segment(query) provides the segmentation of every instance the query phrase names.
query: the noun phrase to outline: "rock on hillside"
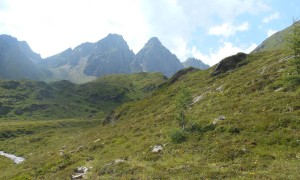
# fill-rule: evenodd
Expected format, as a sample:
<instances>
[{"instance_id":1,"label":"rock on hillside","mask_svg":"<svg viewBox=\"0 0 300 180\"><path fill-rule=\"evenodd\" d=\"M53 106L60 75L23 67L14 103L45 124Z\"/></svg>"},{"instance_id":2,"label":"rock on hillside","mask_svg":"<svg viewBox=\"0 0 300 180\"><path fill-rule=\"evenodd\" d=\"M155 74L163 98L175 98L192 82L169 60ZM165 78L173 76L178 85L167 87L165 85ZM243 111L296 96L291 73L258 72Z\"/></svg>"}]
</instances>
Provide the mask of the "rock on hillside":
<instances>
[{"instance_id":1,"label":"rock on hillside","mask_svg":"<svg viewBox=\"0 0 300 180\"><path fill-rule=\"evenodd\" d=\"M242 53L238 53L235 55L233 55L225 58L219 62L216 66L212 75L213 76L223 73L227 72L241 66L245 65L248 62L242 62L246 59L247 55L248 54Z\"/></svg>"},{"instance_id":2,"label":"rock on hillside","mask_svg":"<svg viewBox=\"0 0 300 180\"><path fill-rule=\"evenodd\" d=\"M188 58L187 60L182 63L185 68L190 67L192 67L200 69L208 69L210 66L204 63L200 60L195 58Z\"/></svg>"},{"instance_id":3,"label":"rock on hillside","mask_svg":"<svg viewBox=\"0 0 300 180\"><path fill-rule=\"evenodd\" d=\"M132 72L161 72L165 75L169 77L171 76L179 70L183 68L183 66L177 57L173 54L165 47L164 47L157 37L152 37L145 45L137 54L132 64Z\"/></svg>"}]
</instances>

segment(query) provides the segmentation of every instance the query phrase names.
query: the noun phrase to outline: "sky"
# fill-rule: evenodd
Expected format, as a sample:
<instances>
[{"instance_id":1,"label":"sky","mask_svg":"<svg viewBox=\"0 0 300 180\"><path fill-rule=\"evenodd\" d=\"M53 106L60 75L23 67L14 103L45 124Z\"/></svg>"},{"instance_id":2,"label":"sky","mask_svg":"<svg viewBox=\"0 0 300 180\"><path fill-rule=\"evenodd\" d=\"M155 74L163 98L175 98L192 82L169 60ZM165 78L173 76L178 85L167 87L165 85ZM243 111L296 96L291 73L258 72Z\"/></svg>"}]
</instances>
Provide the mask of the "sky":
<instances>
[{"instance_id":1,"label":"sky","mask_svg":"<svg viewBox=\"0 0 300 180\"><path fill-rule=\"evenodd\" d=\"M0 34L8 34L22 41L27 41L31 48L45 58L63 51L68 48L74 48L84 42L96 42L111 33L121 34L132 50L137 53L151 37L158 37L162 44L183 61L189 57L195 57L210 65L214 65L224 58L239 52L249 53L265 39L277 32L291 25L294 19L300 19L300 0L295 0L0 0Z\"/></svg>"}]
</instances>

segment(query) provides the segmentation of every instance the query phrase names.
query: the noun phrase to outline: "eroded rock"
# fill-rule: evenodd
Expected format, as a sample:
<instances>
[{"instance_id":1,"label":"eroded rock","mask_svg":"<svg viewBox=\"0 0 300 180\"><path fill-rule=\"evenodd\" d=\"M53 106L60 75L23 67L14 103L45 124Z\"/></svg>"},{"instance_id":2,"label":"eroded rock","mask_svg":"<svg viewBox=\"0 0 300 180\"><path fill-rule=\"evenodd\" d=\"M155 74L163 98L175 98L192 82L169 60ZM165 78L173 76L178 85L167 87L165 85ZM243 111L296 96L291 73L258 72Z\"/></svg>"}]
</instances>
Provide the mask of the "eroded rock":
<instances>
[{"instance_id":1,"label":"eroded rock","mask_svg":"<svg viewBox=\"0 0 300 180\"><path fill-rule=\"evenodd\" d=\"M161 145L155 145L153 149L152 150L153 153L159 153L163 150L163 146Z\"/></svg>"},{"instance_id":2,"label":"eroded rock","mask_svg":"<svg viewBox=\"0 0 300 180\"><path fill-rule=\"evenodd\" d=\"M216 124L220 121L222 121L226 119L226 117L222 115L223 116L221 116L218 118L214 119L213 124Z\"/></svg>"},{"instance_id":3,"label":"eroded rock","mask_svg":"<svg viewBox=\"0 0 300 180\"><path fill-rule=\"evenodd\" d=\"M80 166L81 167L77 167L74 171L76 173L72 175L71 178L72 180L79 179L85 179L86 173L87 173L89 169L88 167Z\"/></svg>"}]
</instances>

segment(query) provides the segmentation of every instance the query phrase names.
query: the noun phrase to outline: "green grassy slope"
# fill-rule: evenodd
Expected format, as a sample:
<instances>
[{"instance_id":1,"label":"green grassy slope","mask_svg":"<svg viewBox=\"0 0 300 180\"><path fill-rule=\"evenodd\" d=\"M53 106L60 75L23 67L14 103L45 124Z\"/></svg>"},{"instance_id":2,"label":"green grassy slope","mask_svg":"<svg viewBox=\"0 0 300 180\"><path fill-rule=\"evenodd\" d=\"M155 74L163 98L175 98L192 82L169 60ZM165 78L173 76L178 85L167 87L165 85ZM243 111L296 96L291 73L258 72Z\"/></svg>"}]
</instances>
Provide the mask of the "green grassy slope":
<instances>
[{"instance_id":1,"label":"green grassy slope","mask_svg":"<svg viewBox=\"0 0 300 180\"><path fill-rule=\"evenodd\" d=\"M148 95L161 83L165 81L163 75L156 73L138 73L140 74L122 75L111 75L103 77L91 82L79 85L74 84L68 81L61 81L48 84L44 82L26 81L0 81L0 117L8 119L43 119L79 117L92 117L97 116L101 117L121 104L125 102L131 101L143 98Z\"/></svg>"},{"instance_id":2,"label":"green grassy slope","mask_svg":"<svg viewBox=\"0 0 300 180\"><path fill-rule=\"evenodd\" d=\"M81 166L93 167L88 171L88 179L257 179L299 179L300 161L300 89L299 76L296 72L293 59L283 59L289 55L282 51L275 51L251 54L242 62L243 66L215 76L211 76L214 67L204 71L190 71L171 79L157 90L150 96L144 99L123 104L114 110L113 123L102 125L102 121L78 119L71 119L67 121L50 121L50 125L45 127L44 121L36 124L36 128L30 126L31 121L26 121L21 126L34 133L25 135L7 139L0 144L0 149L23 156L28 160L16 166L10 162L5 166L1 165L3 171L0 175L0 179L32 179L68 179L74 172L74 168ZM170 134L181 127L174 117L175 107L175 100L180 89L188 89L194 97L200 99L191 105L187 112L189 119L186 130L186 141L179 143L172 142ZM163 150L159 153L151 153L152 148L158 144L164 145ZM226 116L225 120L219 121L214 125L213 120L221 116ZM18 129L20 125L17 123L3 129ZM76 89L70 92L78 94ZM84 127L79 124L87 122ZM124 160L115 162L118 158ZM60 149L64 152L61 156Z\"/></svg>"},{"instance_id":3,"label":"green grassy slope","mask_svg":"<svg viewBox=\"0 0 300 180\"><path fill-rule=\"evenodd\" d=\"M259 52L272 51L277 50L281 50L287 47L287 43L286 39L288 35L291 31L292 30L292 26L288 27L283 30L279 31L271 36L265 40L256 48L251 52L254 53ZM297 22L299 25L300 21Z\"/></svg>"},{"instance_id":4,"label":"green grassy slope","mask_svg":"<svg viewBox=\"0 0 300 180\"><path fill-rule=\"evenodd\" d=\"M115 134L103 138L103 140L112 139L107 149L100 152L95 164L97 171L94 177L111 177L115 178L119 176L132 177L171 178L190 178L219 179L223 178L238 179L244 178L249 179L299 179L300 157L299 151L300 145L300 92L299 73L297 76L292 59L285 61L281 60L286 56L283 52L262 53L251 55L246 60L249 64L222 75L215 77L210 76L212 69L191 73L181 77L176 83L158 90L151 98L141 101L124 105L116 110L119 117L118 124L110 129ZM179 90L184 88L190 90L194 97L202 96L199 101L193 104L188 111L190 122L188 129L187 141L181 144L172 143L169 134L180 126L174 116L174 102ZM128 157L128 162L110 167L105 167L105 162L122 157ZM161 154L150 153L151 147L157 144L167 144ZM222 115L226 116L225 120L213 125L212 121ZM118 155L112 155L107 152L113 152Z\"/></svg>"}]
</instances>

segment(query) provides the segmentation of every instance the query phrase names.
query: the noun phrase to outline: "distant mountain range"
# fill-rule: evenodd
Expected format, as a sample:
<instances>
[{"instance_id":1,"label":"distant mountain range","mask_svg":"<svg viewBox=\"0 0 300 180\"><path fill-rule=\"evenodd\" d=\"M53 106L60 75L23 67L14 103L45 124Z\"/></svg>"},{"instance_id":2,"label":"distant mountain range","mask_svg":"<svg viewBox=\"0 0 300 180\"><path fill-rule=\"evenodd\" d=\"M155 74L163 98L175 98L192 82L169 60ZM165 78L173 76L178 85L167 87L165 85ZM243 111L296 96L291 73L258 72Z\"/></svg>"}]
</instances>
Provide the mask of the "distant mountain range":
<instances>
[{"instance_id":1,"label":"distant mountain range","mask_svg":"<svg viewBox=\"0 0 300 180\"><path fill-rule=\"evenodd\" d=\"M48 69L52 72L52 79L57 80L65 79L70 80L74 82L84 82L92 80L105 75L112 74L127 74L131 73L130 65L135 55L129 48L126 42L122 36L114 34L109 34L108 36L101 40L95 43L84 43L80 45L73 49L68 49L56 55L47 58L39 63L39 67L42 67Z\"/></svg>"},{"instance_id":2,"label":"distant mountain range","mask_svg":"<svg viewBox=\"0 0 300 180\"><path fill-rule=\"evenodd\" d=\"M150 39L140 51L135 55L121 35L115 34L109 34L108 36L95 43L86 42L78 46L73 49L69 48L62 52L42 60L40 55L32 51L29 45L24 41L19 41L15 38L7 35L0 35L0 78L5 79L12 79L16 80L21 79L43 80L47 81L68 80L78 83L88 82L102 76L110 74L126 74L138 72L160 72L169 78L179 70L191 66L201 69L205 69L209 67L200 60L194 58L190 58L183 63L165 47L161 43L158 38L154 37Z\"/></svg>"},{"instance_id":3,"label":"distant mountain range","mask_svg":"<svg viewBox=\"0 0 300 180\"><path fill-rule=\"evenodd\" d=\"M183 62L183 65L185 68L190 67L194 67L200 69L208 69L210 66L204 63L200 60L195 58L188 58L187 60Z\"/></svg>"}]
</instances>

